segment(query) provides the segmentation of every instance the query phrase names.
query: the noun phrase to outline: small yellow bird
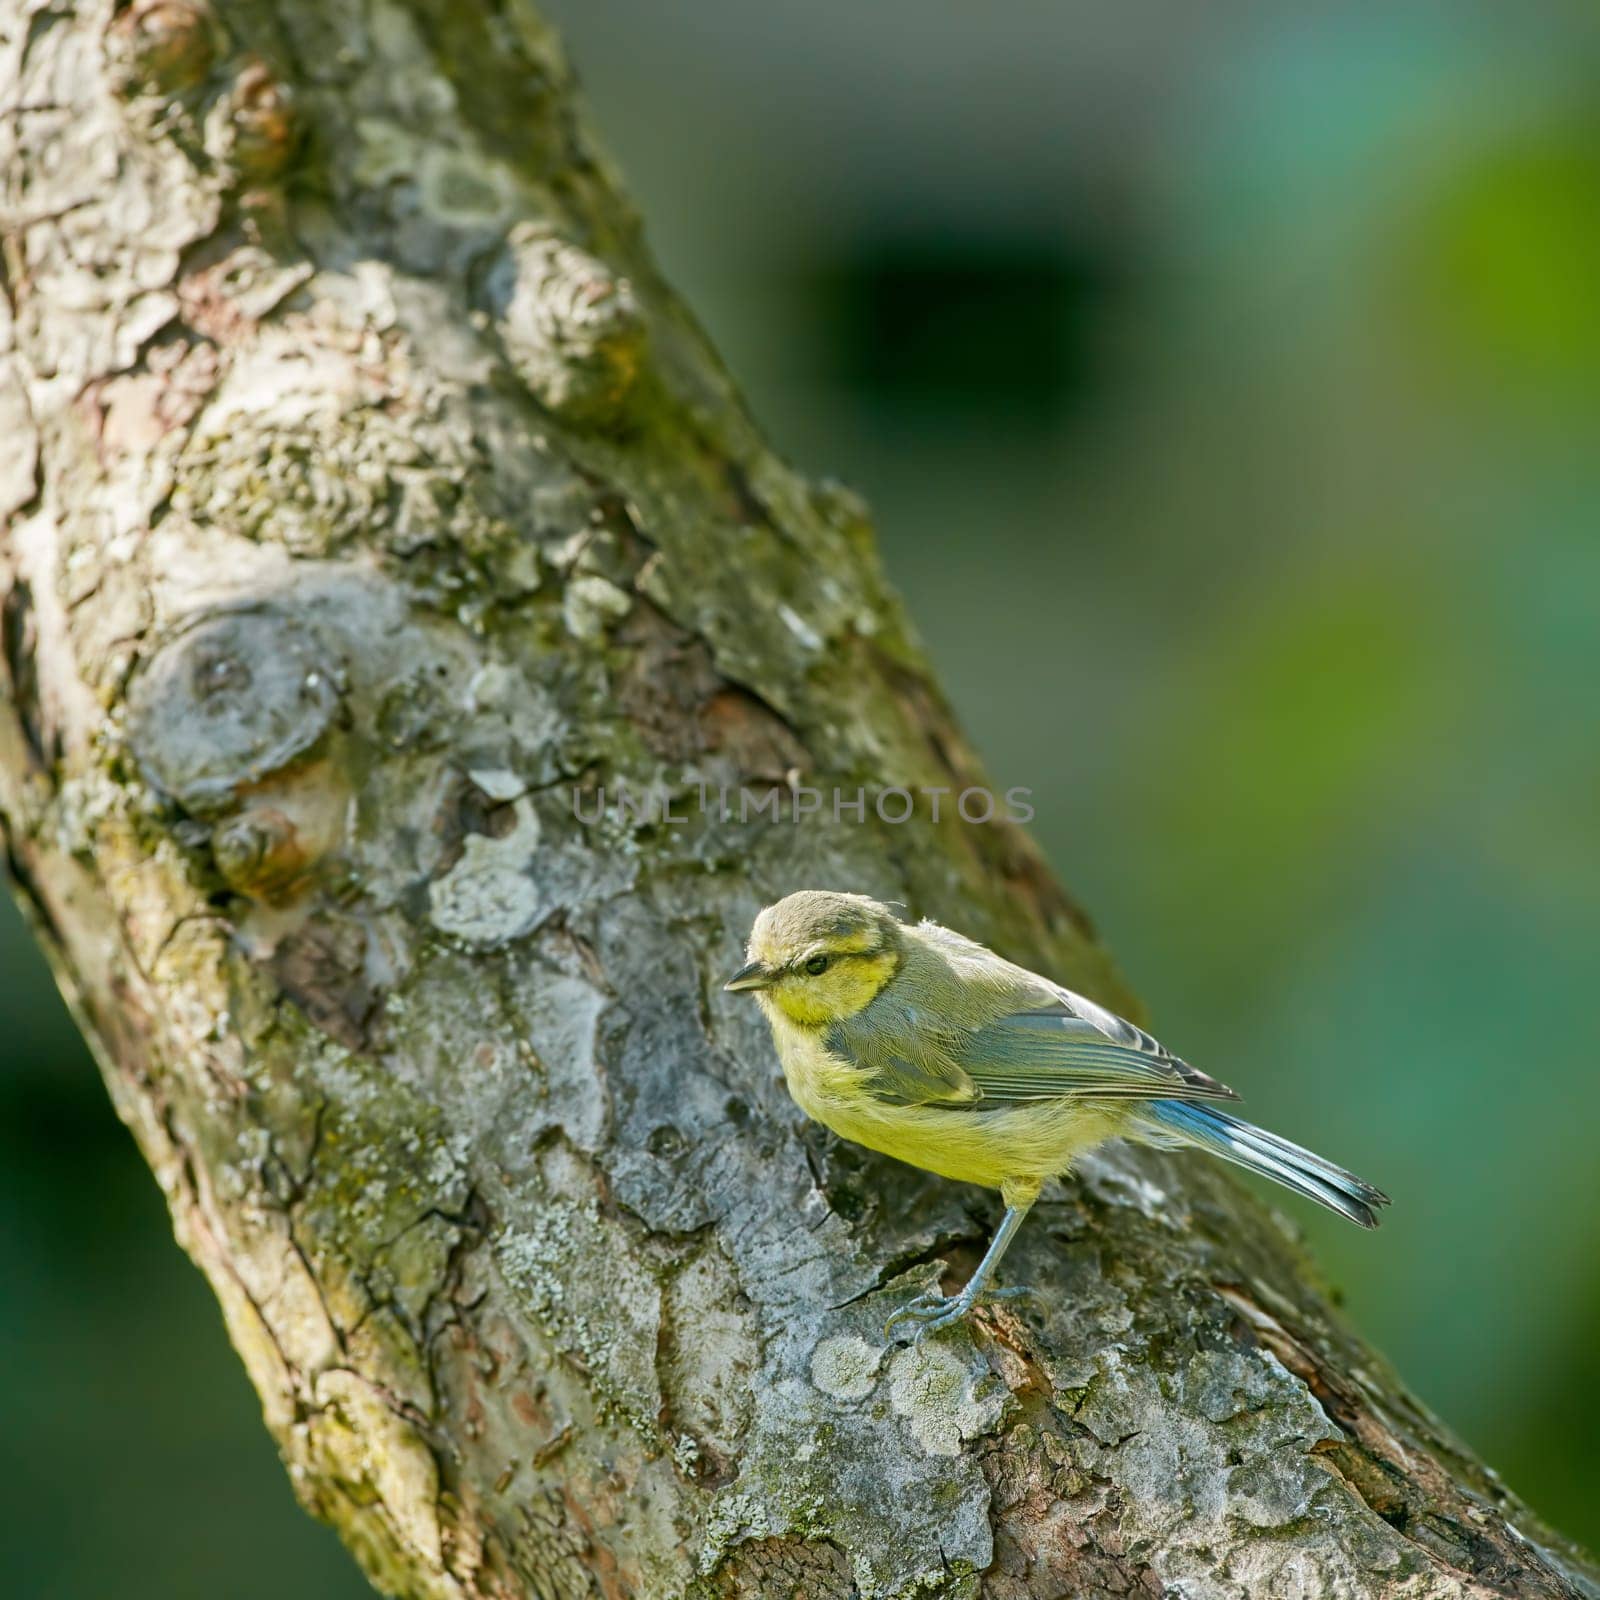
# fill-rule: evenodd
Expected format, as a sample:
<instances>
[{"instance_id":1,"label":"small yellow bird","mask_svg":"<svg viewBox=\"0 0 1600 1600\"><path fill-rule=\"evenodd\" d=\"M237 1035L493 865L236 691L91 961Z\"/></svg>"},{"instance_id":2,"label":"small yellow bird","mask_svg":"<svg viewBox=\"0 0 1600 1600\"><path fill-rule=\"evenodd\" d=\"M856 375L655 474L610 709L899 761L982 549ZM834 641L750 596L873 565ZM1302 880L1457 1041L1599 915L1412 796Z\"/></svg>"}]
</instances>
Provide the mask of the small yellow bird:
<instances>
[{"instance_id":1,"label":"small yellow bird","mask_svg":"<svg viewBox=\"0 0 1600 1600\"><path fill-rule=\"evenodd\" d=\"M935 923L904 924L889 907L863 895L802 890L762 910L752 927L744 964L724 986L732 992L753 991L769 1023L792 1096L805 1112L843 1137L943 1176L999 1189L1006 1206L1003 1221L967 1286L956 1296L924 1295L892 1314L884 1332L913 1323L917 1337L964 1317L982 1297L1027 1291L991 1289L995 1268L1047 1178L1064 1173L1077 1155L1117 1135L1164 1147L1196 1146L1270 1178L1370 1229L1389 1197L1335 1164L1206 1103L1239 1098L1233 1091L1179 1059L1135 1024Z\"/></svg>"}]
</instances>

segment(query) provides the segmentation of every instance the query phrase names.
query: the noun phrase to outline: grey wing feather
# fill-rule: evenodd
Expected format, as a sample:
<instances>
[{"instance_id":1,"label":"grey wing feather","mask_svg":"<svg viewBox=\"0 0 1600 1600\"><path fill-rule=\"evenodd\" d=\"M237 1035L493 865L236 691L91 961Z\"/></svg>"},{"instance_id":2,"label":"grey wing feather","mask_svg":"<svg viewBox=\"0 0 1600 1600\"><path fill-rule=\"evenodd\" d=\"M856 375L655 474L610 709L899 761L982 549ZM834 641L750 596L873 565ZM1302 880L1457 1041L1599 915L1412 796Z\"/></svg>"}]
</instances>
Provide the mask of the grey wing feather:
<instances>
[{"instance_id":1,"label":"grey wing feather","mask_svg":"<svg viewBox=\"0 0 1600 1600\"><path fill-rule=\"evenodd\" d=\"M1061 986L1052 984L1050 988L1059 1008L1094 1025L1097 1030L1117 1044L1136 1049L1159 1060L1173 1062L1179 1061L1167 1048L1141 1028L1083 996Z\"/></svg>"},{"instance_id":2,"label":"grey wing feather","mask_svg":"<svg viewBox=\"0 0 1600 1600\"><path fill-rule=\"evenodd\" d=\"M830 1052L870 1072L865 1085L875 1096L898 1103L969 1107L1026 1100L1071 1097L1118 1099L1238 1099L1234 1092L1178 1058L1142 1029L1080 995L996 958L982 946L926 921L916 930L922 943L937 953L936 962L918 962L914 951L896 984L857 1014L831 1026L825 1037Z\"/></svg>"},{"instance_id":3,"label":"grey wing feather","mask_svg":"<svg viewBox=\"0 0 1600 1600\"><path fill-rule=\"evenodd\" d=\"M1096 1006L1094 1010L1118 1025L1137 1043L1120 1040L1095 1021L1059 1004L1005 1014L975 1029L953 1035L924 1027L868 1028L846 1022L828 1030L827 1045L834 1054L871 1070L870 1089L879 1098L901 1104L939 1104L956 1107L1075 1096L1109 1099L1236 1099L1234 1092L1175 1057L1142 1031Z\"/></svg>"},{"instance_id":4,"label":"grey wing feather","mask_svg":"<svg viewBox=\"0 0 1600 1600\"><path fill-rule=\"evenodd\" d=\"M971 1077L952 1062L886 1054L878 1057L869 1085L872 1094L881 1100L904 1105L941 1105L955 1107L971 1107L983 1099L983 1093Z\"/></svg>"},{"instance_id":5,"label":"grey wing feather","mask_svg":"<svg viewBox=\"0 0 1600 1600\"><path fill-rule=\"evenodd\" d=\"M1126 1099L1235 1099L1235 1093L1173 1055L1142 1030L1067 991L1061 991L1061 1003L1048 1009L1033 1009L1007 1014L969 1034L952 1056L986 1098L1004 1101L1069 1096ZM1092 1014L1079 1014L1080 1005Z\"/></svg>"},{"instance_id":6,"label":"grey wing feather","mask_svg":"<svg viewBox=\"0 0 1600 1600\"><path fill-rule=\"evenodd\" d=\"M1091 1022L1116 1043L1133 1048L1170 1067L1195 1088L1197 1098L1239 1099L1237 1093L1176 1055L1143 1029L1081 995L1060 986L1052 986L1060 1004L1073 1014Z\"/></svg>"},{"instance_id":7,"label":"grey wing feather","mask_svg":"<svg viewBox=\"0 0 1600 1600\"><path fill-rule=\"evenodd\" d=\"M1179 1058L1146 1031L1091 1000L1026 969L1005 963L966 937L926 921L917 930L925 941L939 949L950 966L974 976L1010 975L1010 1004L996 1008L1003 1014L975 1021L965 1047L956 1052L955 1060L987 1094L999 1095L1007 1082L1028 1086L1028 1096L1088 1092L1137 1097L1238 1099L1235 1093Z\"/></svg>"},{"instance_id":8,"label":"grey wing feather","mask_svg":"<svg viewBox=\"0 0 1600 1600\"><path fill-rule=\"evenodd\" d=\"M952 1034L931 1024L912 1007L881 1008L874 1006L829 1028L823 1037L827 1048L834 1056L871 1071L866 1087L879 1099L900 1104L940 1104L956 1106L976 1104L982 1094L965 1070L953 1060L950 1048Z\"/></svg>"}]
</instances>

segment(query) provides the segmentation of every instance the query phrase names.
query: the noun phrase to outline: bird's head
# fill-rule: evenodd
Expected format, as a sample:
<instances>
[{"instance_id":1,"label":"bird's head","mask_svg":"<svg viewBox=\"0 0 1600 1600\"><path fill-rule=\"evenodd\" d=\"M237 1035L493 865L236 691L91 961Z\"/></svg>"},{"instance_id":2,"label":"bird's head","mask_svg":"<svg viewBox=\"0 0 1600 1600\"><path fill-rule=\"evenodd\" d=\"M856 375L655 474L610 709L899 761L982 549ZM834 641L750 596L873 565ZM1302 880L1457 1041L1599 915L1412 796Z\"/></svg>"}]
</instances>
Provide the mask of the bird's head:
<instances>
[{"instance_id":1,"label":"bird's head","mask_svg":"<svg viewBox=\"0 0 1600 1600\"><path fill-rule=\"evenodd\" d=\"M729 991L755 991L764 1010L777 1011L801 1026L824 1027L854 1014L871 1002L899 969L904 954L904 937L900 922L888 907L866 896L824 891L800 891L764 909L755 920L747 946L747 961L725 986Z\"/></svg>"}]
</instances>

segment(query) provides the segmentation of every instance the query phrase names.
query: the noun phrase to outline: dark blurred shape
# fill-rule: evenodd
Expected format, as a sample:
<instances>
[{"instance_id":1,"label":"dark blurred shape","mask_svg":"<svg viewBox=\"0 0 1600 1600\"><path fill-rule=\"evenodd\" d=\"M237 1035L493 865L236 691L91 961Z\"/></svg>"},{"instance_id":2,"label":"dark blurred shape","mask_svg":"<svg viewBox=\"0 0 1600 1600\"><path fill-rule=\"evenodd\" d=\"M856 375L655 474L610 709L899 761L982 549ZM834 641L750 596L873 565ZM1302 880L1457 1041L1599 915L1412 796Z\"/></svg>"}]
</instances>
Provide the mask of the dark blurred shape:
<instances>
[{"instance_id":1,"label":"dark blurred shape","mask_svg":"<svg viewBox=\"0 0 1600 1600\"><path fill-rule=\"evenodd\" d=\"M857 254L833 258L808 286L818 324L828 332L825 380L861 394L877 409L914 425L929 413L957 422L978 416L1002 419L1007 426L1048 427L1065 401L1086 386L1092 363L1092 341L1116 272L1088 251L1051 250L1033 236L961 238L934 233L918 237L856 238Z\"/></svg>"}]
</instances>

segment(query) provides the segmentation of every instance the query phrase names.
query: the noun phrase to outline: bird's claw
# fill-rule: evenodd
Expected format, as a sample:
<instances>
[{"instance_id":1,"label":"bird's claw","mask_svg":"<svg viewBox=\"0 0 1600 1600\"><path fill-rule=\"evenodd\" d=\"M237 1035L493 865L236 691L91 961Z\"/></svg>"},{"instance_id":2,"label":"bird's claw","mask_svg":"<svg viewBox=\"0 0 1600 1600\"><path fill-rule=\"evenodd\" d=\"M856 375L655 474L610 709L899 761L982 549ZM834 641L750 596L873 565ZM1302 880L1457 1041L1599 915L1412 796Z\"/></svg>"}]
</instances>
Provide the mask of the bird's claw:
<instances>
[{"instance_id":1,"label":"bird's claw","mask_svg":"<svg viewBox=\"0 0 1600 1600\"><path fill-rule=\"evenodd\" d=\"M974 1303L964 1295L948 1296L936 1293L923 1293L893 1312L884 1323L884 1338L892 1343L897 1341L899 1329L904 1325L915 1325L912 1343L918 1346L927 1333L952 1324L966 1315Z\"/></svg>"},{"instance_id":2,"label":"bird's claw","mask_svg":"<svg viewBox=\"0 0 1600 1600\"><path fill-rule=\"evenodd\" d=\"M897 1341L897 1327L903 1324L916 1324L916 1330L912 1337L912 1344L917 1347L928 1333L950 1326L966 1317L980 1300L1014 1299L1031 1295L1033 1289L1023 1284L1002 1289L966 1290L951 1297L932 1291L921 1293L889 1315L884 1325L884 1338L892 1343Z\"/></svg>"}]
</instances>

